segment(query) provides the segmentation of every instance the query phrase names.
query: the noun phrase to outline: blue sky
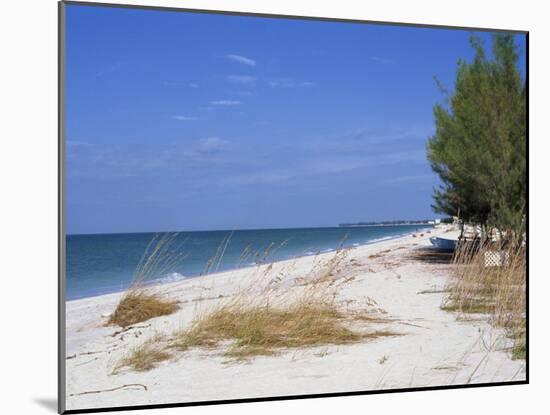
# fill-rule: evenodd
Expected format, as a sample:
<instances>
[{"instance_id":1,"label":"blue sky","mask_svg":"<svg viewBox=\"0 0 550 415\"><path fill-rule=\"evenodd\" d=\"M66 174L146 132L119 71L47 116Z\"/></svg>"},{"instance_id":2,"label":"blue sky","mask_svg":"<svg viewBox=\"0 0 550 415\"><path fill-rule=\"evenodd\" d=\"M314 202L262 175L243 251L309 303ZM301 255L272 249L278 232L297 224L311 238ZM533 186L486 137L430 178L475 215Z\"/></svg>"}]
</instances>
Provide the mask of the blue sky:
<instances>
[{"instance_id":1,"label":"blue sky","mask_svg":"<svg viewBox=\"0 0 550 415\"><path fill-rule=\"evenodd\" d=\"M433 80L433 75L452 88L458 58L472 58L466 31L139 10L68 5L67 10L67 159L67 233L87 233L329 226L344 222L435 217L430 207L433 186L439 183L426 162L425 143L434 130L432 107L444 98ZM522 55L525 50L524 36L516 36ZM482 38L490 47L490 33L481 33Z\"/></svg>"}]
</instances>

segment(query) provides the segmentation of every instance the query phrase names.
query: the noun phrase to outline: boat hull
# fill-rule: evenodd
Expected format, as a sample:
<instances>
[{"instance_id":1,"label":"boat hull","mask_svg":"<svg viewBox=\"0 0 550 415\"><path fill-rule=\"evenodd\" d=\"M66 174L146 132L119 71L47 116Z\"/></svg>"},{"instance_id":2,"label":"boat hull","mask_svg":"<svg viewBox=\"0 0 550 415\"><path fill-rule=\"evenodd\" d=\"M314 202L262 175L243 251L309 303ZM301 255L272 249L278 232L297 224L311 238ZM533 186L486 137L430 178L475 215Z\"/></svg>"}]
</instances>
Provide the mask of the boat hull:
<instances>
[{"instance_id":1,"label":"boat hull","mask_svg":"<svg viewBox=\"0 0 550 415\"><path fill-rule=\"evenodd\" d=\"M456 247L457 240L449 239L438 237L432 237L431 236L430 241L434 247L441 250L450 251L454 251Z\"/></svg>"}]
</instances>

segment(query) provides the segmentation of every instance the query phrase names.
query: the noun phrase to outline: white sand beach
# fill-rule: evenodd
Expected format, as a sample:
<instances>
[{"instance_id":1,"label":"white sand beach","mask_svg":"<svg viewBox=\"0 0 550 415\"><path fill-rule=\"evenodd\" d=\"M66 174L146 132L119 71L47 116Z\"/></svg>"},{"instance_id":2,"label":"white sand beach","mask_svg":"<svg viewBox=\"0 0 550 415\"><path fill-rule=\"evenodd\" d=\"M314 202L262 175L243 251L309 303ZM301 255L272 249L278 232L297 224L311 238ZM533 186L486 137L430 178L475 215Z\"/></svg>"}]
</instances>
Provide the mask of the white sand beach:
<instances>
[{"instance_id":1,"label":"white sand beach","mask_svg":"<svg viewBox=\"0 0 550 415\"><path fill-rule=\"evenodd\" d=\"M402 335L364 340L353 344L282 350L274 356L260 356L244 361L229 360L220 349L190 349L146 372L123 370L113 373L115 366L134 347L159 334L171 335L174 331L188 327L197 311L209 309L247 287L254 287L254 281L267 273L279 276L276 290L289 290L305 281L312 268L329 260L335 253L328 253L253 267L165 284L156 288L180 303L180 309L172 315L155 318L124 329L114 326L104 326L109 314L113 312L121 294L112 294L67 302L66 308L67 328L66 385L68 410L117 406L143 405L357 391L525 380L525 360L511 360L508 341L501 330L491 328L482 315L470 315L466 319L440 308L446 294L442 290L450 276L450 267L445 256L434 255L429 249L429 237L450 231L442 227L420 236L408 236L350 249L331 275L338 287L337 303L340 308L368 310L381 319L354 323L362 330L388 330Z\"/></svg>"}]
</instances>

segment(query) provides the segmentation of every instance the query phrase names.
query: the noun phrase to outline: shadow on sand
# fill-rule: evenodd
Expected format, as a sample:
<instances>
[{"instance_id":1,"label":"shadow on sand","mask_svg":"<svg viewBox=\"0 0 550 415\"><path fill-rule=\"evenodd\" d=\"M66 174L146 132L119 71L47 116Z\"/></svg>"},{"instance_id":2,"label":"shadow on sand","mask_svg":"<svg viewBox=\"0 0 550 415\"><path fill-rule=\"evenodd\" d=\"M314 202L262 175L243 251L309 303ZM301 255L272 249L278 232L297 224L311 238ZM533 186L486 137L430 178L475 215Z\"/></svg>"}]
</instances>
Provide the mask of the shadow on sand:
<instances>
[{"instance_id":1,"label":"shadow on sand","mask_svg":"<svg viewBox=\"0 0 550 415\"><path fill-rule=\"evenodd\" d=\"M433 248L420 248L415 250L410 254L409 258L413 260L433 264L451 264L453 256L453 252L446 251L440 250Z\"/></svg>"}]
</instances>

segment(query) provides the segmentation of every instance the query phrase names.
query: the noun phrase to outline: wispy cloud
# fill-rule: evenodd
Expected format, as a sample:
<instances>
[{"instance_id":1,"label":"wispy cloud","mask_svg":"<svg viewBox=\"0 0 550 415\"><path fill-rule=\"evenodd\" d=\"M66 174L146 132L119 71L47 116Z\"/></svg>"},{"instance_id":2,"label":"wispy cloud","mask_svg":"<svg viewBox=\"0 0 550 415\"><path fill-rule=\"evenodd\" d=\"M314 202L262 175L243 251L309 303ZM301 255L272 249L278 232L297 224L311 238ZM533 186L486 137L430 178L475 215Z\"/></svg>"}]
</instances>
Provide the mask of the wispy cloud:
<instances>
[{"instance_id":1,"label":"wispy cloud","mask_svg":"<svg viewBox=\"0 0 550 415\"><path fill-rule=\"evenodd\" d=\"M268 82L269 86L273 88L294 88L307 87L311 87L315 85L313 82L307 81L299 81L295 79L291 78L281 78L277 79L273 79Z\"/></svg>"},{"instance_id":2,"label":"wispy cloud","mask_svg":"<svg viewBox=\"0 0 550 415\"><path fill-rule=\"evenodd\" d=\"M233 54L229 54L225 56L227 57L226 58L235 62L250 66L256 66L256 60L240 55Z\"/></svg>"},{"instance_id":3,"label":"wispy cloud","mask_svg":"<svg viewBox=\"0 0 550 415\"><path fill-rule=\"evenodd\" d=\"M358 129L341 137L342 140L361 141L371 144L382 144L392 142L423 141L433 133L433 127L429 125L417 124L404 126L396 125L371 126Z\"/></svg>"},{"instance_id":4,"label":"wispy cloud","mask_svg":"<svg viewBox=\"0 0 550 415\"><path fill-rule=\"evenodd\" d=\"M251 76L247 75L231 75L226 78L231 82L243 84L252 84L256 82L256 77Z\"/></svg>"},{"instance_id":5,"label":"wispy cloud","mask_svg":"<svg viewBox=\"0 0 550 415\"><path fill-rule=\"evenodd\" d=\"M231 142L216 136L190 140L186 136L179 141L164 145L160 147L150 147L142 145L133 145L99 146L77 141L69 141L67 152L68 177L92 177L96 179L111 179L137 177L150 177L178 171L185 171L189 173L201 168L204 175L213 166L224 162L224 156L229 149Z\"/></svg>"},{"instance_id":6,"label":"wispy cloud","mask_svg":"<svg viewBox=\"0 0 550 415\"><path fill-rule=\"evenodd\" d=\"M196 83L182 82L165 81L163 84L166 86L179 86L191 88L196 89L200 87L200 85Z\"/></svg>"},{"instance_id":7,"label":"wispy cloud","mask_svg":"<svg viewBox=\"0 0 550 415\"><path fill-rule=\"evenodd\" d=\"M285 173L273 172L259 172L243 175L236 175L223 178L224 184L240 186L245 185L249 185L268 184L280 182L285 181L291 178L291 176Z\"/></svg>"},{"instance_id":8,"label":"wispy cloud","mask_svg":"<svg viewBox=\"0 0 550 415\"><path fill-rule=\"evenodd\" d=\"M436 177L434 173L430 174L410 175L401 176L390 179L385 181L385 183L391 184L398 183L403 183L415 181L430 180L432 180Z\"/></svg>"},{"instance_id":9,"label":"wispy cloud","mask_svg":"<svg viewBox=\"0 0 550 415\"><path fill-rule=\"evenodd\" d=\"M200 119L197 117L181 115L175 115L171 118L180 121L195 121Z\"/></svg>"},{"instance_id":10,"label":"wispy cloud","mask_svg":"<svg viewBox=\"0 0 550 415\"><path fill-rule=\"evenodd\" d=\"M394 61L386 58L384 58L377 56L371 56L370 59L376 62L383 64L389 64L394 63Z\"/></svg>"},{"instance_id":11,"label":"wispy cloud","mask_svg":"<svg viewBox=\"0 0 550 415\"><path fill-rule=\"evenodd\" d=\"M211 105L224 106L234 106L239 105L242 103L240 101L234 100L217 100L209 102Z\"/></svg>"},{"instance_id":12,"label":"wispy cloud","mask_svg":"<svg viewBox=\"0 0 550 415\"><path fill-rule=\"evenodd\" d=\"M217 152L223 149L229 142L217 136L213 137L209 137L205 138L199 140L198 151L202 153L207 153L209 154Z\"/></svg>"}]
</instances>

